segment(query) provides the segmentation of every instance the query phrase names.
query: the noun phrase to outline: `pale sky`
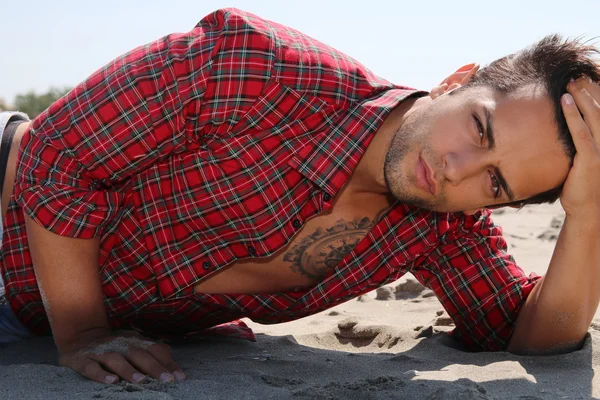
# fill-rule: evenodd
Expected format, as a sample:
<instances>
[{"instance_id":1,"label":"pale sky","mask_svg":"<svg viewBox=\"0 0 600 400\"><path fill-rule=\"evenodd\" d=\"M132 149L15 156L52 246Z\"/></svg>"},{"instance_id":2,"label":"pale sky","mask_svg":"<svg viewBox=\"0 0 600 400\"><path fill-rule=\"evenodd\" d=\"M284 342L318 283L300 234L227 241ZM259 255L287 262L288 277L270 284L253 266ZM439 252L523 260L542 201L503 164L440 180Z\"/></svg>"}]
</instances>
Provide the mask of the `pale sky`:
<instances>
[{"instance_id":1,"label":"pale sky","mask_svg":"<svg viewBox=\"0 0 600 400\"><path fill-rule=\"evenodd\" d=\"M218 8L236 7L293 27L352 56L381 76L395 83L428 90L461 65L471 62L488 63L497 58L526 46L550 33L559 33L569 37L583 36L592 38L600 36L600 0L552 0L456 1L398 0L394 1L312 0L291 1L259 0L106 0L95 2L80 0L31 1L1 0L0 43L4 50L0 60L0 97L11 103L15 95L32 89L40 93L52 86L73 86L112 59L124 52L169 33L188 31L203 17ZM600 47L600 38L594 41Z\"/></svg>"}]
</instances>

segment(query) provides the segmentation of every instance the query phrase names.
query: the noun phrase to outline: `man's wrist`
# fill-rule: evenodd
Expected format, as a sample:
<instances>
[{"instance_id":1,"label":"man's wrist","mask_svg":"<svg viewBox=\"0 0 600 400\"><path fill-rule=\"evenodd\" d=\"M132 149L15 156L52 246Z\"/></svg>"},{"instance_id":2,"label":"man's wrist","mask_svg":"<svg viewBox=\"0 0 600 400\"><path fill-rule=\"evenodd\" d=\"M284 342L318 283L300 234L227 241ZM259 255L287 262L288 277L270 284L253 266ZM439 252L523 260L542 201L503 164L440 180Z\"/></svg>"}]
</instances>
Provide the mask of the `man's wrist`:
<instances>
[{"instance_id":1,"label":"man's wrist","mask_svg":"<svg viewBox=\"0 0 600 400\"><path fill-rule=\"evenodd\" d=\"M81 345L92 341L99 337L104 336L112 332L111 328L107 325L99 325L80 330L70 332L64 335L54 333L55 342L60 354L73 350Z\"/></svg>"}]
</instances>

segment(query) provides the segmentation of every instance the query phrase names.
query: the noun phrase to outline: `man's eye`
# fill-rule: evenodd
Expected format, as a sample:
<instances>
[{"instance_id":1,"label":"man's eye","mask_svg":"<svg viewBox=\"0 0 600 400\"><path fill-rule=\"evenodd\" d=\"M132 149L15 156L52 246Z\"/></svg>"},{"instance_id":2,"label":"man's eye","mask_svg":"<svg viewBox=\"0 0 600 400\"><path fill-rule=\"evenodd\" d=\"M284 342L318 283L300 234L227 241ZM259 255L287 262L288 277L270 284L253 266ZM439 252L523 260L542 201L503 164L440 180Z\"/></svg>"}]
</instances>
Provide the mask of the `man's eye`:
<instances>
[{"instance_id":1,"label":"man's eye","mask_svg":"<svg viewBox=\"0 0 600 400\"><path fill-rule=\"evenodd\" d=\"M491 172L490 171L490 175L492 188L494 192L494 198L498 198L500 196L501 192L501 187L499 182L495 174Z\"/></svg>"},{"instance_id":2,"label":"man's eye","mask_svg":"<svg viewBox=\"0 0 600 400\"><path fill-rule=\"evenodd\" d=\"M477 131L479 134L480 138L480 142L482 143L484 138L484 129L482 124L480 120L476 114L473 114L473 118L475 122L477 130Z\"/></svg>"}]
</instances>

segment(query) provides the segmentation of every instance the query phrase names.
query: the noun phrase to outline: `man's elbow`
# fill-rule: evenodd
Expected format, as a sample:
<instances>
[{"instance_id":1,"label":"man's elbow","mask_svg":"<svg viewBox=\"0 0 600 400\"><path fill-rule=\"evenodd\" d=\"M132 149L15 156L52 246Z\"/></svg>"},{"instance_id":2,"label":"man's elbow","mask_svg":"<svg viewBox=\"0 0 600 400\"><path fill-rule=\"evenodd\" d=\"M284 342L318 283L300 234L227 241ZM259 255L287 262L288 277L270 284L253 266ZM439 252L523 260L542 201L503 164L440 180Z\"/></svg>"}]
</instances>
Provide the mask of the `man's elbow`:
<instances>
[{"instance_id":1,"label":"man's elbow","mask_svg":"<svg viewBox=\"0 0 600 400\"><path fill-rule=\"evenodd\" d=\"M568 335L560 335L558 338L555 334L541 335L541 337L533 337L515 338L513 334L507 349L508 352L519 355L539 356L563 354L573 352L581 349L588 335L587 328L583 332L579 329L575 332Z\"/></svg>"}]
</instances>

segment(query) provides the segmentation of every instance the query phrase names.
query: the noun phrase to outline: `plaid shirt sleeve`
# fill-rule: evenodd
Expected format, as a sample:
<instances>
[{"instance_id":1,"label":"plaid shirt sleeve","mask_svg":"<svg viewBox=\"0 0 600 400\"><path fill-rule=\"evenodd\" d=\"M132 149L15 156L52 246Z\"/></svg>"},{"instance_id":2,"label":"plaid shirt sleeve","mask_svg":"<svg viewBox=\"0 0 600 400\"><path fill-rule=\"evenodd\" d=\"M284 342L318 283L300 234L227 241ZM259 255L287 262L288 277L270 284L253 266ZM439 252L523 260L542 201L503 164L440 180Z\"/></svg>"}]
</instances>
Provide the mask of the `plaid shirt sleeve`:
<instances>
[{"instance_id":1,"label":"plaid shirt sleeve","mask_svg":"<svg viewBox=\"0 0 600 400\"><path fill-rule=\"evenodd\" d=\"M411 271L419 281L434 291L440 301L455 323L456 329L452 332L454 337L463 343L470 351L497 351L506 349L510 339L520 310L530 292L541 277L534 274L527 276L507 252L507 244L503 237L501 228L493 224L487 211L478 219L469 217L443 235L441 244L418 266Z\"/></svg>"},{"instance_id":2,"label":"plaid shirt sleeve","mask_svg":"<svg viewBox=\"0 0 600 400\"><path fill-rule=\"evenodd\" d=\"M170 35L144 46L135 49L108 64L76 87L37 118L23 139L15 187L16 200L27 215L46 228L60 235L87 238L101 236L103 226L115 216L126 197L121 187L135 175L171 155L186 151L191 152L219 128L227 128L258 95L269 74L269 42L264 39L255 43L250 40L257 36L241 11L231 9L217 11L206 17L190 32Z\"/></svg>"}]
</instances>

